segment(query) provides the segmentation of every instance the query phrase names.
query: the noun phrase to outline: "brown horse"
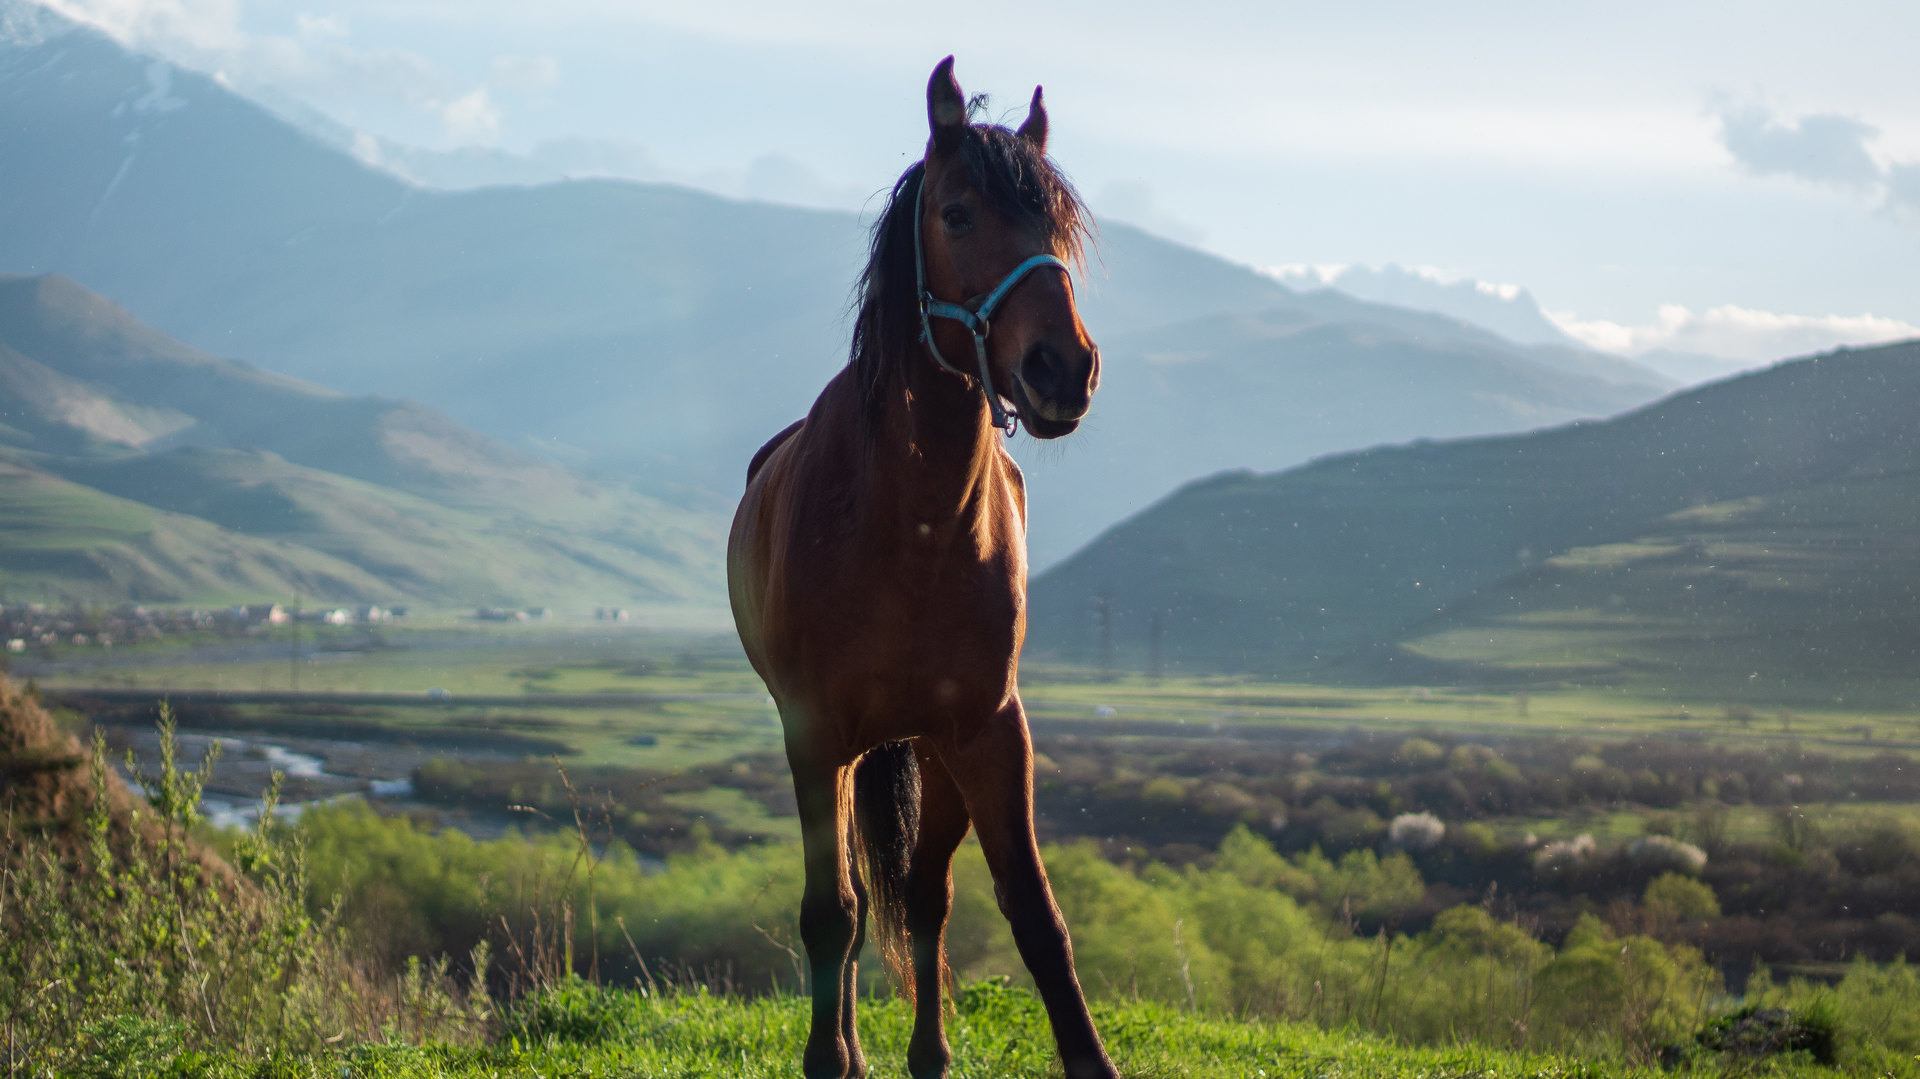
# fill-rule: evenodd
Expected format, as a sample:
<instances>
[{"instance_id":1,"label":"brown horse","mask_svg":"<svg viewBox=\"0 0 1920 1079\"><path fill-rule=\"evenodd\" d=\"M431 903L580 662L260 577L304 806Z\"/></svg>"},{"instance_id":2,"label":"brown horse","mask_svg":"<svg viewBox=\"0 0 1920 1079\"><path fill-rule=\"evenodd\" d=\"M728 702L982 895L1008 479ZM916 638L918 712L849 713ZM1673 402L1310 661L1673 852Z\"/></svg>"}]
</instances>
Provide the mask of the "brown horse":
<instances>
[{"instance_id":1,"label":"brown horse","mask_svg":"<svg viewBox=\"0 0 1920 1079\"><path fill-rule=\"evenodd\" d=\"M799 925L811 972L812 1026L802 1063L809 1079L867 1074L855 1027L855 963L872 909L883 954L903 977L917 1010L907 1061L914 1077L946 1077L951 1057L943 1026L944 932L952 901L951 861L970 825L977 829L1001 907L1045 1005L1068 1077L1117 1077L1094 1028L1073 965L1069 935L1051 893L1032 828L1032 746L1016 678L1025 625L1025 494L1023 477L1000 443L1017 421L1041 439L1074 431L1098 383L1099 356L1078 317L1065 260L1077 258L1090 220L1071 187L1045 156L1048 122L1038 87L1020 130L972 123L949 57L935 69L927 90L931 135L923 158L902 175L873 231L869 264L861 281L850 362L823 390L805 419L779 434L753 458L727 552L731 601L743 646L777 703L799 806L806 878Z\"/></svg>"}]
</instances>

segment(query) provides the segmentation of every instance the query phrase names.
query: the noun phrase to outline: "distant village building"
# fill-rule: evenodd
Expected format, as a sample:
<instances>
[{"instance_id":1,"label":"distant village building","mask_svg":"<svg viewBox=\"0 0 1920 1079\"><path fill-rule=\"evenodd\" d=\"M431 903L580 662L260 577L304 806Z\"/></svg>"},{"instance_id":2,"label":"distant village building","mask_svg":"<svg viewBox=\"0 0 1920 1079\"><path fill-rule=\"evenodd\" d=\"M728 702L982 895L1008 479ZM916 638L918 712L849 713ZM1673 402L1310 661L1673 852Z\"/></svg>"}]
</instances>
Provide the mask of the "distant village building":
<instances>
[{"instance_id":1,"label":"distant village building","mask_svg":"<svg viewBox=\"0 0 1920 1079\"><path fill-rule=\"evenodd\" d=\"M595 618L599 621L609 621L619 623L627 623L630 619L629 613L626 608L604 606L595 608Z\"/></svg>"},{"instance_id":2,"label":"distant village building","mask_svg":"<svg viewBox=\"0 0 1920 1079\"><path fill-rule=\"evenodd\" d=\"M243 612L244 620L249 624L281 625L290 621L290 616L286 609L276 603L250 605L238 609Z\"/></svg>"}]
</instances>

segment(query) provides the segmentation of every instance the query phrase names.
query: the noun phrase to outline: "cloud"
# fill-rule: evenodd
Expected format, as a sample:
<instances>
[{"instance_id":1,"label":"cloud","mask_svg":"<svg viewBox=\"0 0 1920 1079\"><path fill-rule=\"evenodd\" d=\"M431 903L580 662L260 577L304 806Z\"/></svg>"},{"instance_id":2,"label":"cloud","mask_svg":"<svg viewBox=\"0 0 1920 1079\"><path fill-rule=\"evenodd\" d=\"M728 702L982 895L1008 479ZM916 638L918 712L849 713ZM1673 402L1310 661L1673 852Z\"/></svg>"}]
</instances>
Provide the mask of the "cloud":
<instances>
[{"instance_id":1,"label":"cloud","mask_svg":"<svg viewBox=\"0 0 1920 1079\"><path fill-rule=\"evenodd\" d=\"M1697 313L1681 305L1663 305L1651 324L1630 326L1605 320L1582 320L1571 312L1547 312L1548 317L1569 335L1594 348L1619 354L1636 355L1657 350L1697 353L1756 365L1845 345L1863 345L1920 337L1920 327L1897 319L1870 314L1813 316L1775 313L1727 305Z\"/></svg>"},{"instance_id":2,"label":"cloud","mask_svg":"<svg viewBox=\"0 0 1920 1079\"><path fill-rule=\"evenodd\" d=\"M306 12L296 13L295 20L297 34L302 38L323 39L346 39L348 33L344 23L332 15L316 16Z\"/></svg>"},{"instance_id":3,"label":"cloud","mask_svg":"<svg viewBox=\"0 0 1920 1079\"><path fill-rule=\"evenodd\" d=\"M1920 214L1920 163L1882 160L1869 147L1880 136L1880 128L1857 117L1833 113L1815 113L1785 119L1766 107L1751 105L1723 105L1714 110L1720 125L1720 143L1740 167L1756 176L1782 176L1878 194L1882 209L1894 215Z\"/></svg>"},{"instance_id":4,"label":"cloud","mask_svg":"<svg viewBox=\"0 0 1920 1079\"><path fill-rule=\"evenodd\" d=\"M504 55L493 59L482 79L458 79L421 54L405 49L355 47L347 24L338 15L295 11L288 33L249 32L243 25L243 0L42 0L50 9L71 20L100 29L130 47L196 69L219 72L224 85L266 99L286 95L298 100L351 105L372 101L438 122L444 138L456 144L496 142L502 126L499 96L539 92L557 84L561 68L553 57Z\"/></svg>"},{"instance_id":5,"label":"cloud","mask_svg":"<svg viewBox=\"0 0 1920 1079\"><path fill-rule=\"evenodd\" d=\"M1867 187L1881 182L1883 170L1867 147L1879 134L1879 128L1855 117L1828 113L1810 114L1786 121L1764 108L1750 106L1723 110L1719 115L1721 143L1740 165L1756 175L1787 175L1814 182Z\"/></svg>"},{"instance_id":6,"label":"cloud","mask_svg":"<svg viewBox=\"0 0 1920 1079\"><path fill-rule=\"evenodd\" d=\"M1896 164L1889 167L1885 179L1887 207L1893 211L1920 215L1920 164Z\"/></svg>"},{"instance_id":7,"label":"cloud","mask_svg":"<svg viewBox=\"0 0 1920 1079\"><path fill-rule=\"evenodd\" d=\"M449 136L457 142L487 141L497 134L500 126L500 118L486 87L479 87L446 103L441 109L441 116Z\"/></svg>"},{"instance_id":8,"label":"cloud","mask_svg":"<svg viewBox=\"0 0 1920 1079\"><path fill-rule=\"evenodd\" d=\"M215 51L230 48L246 37L240 30L240 0L40 0L46 7L71 20L96 27L124 42L167 41L194 51Z\"/></svg>"},{"instance_id":9,"label":"cloud","mask_svg":"<svg viewBox=\"0 0 1920 1079\"><path fill-rule=\"evenodd\" d=\"M559 64L552 56L499 56L492 61L488 86L500 91L529 93L548 89L558 84L560 77Z\"/></svg>"}]
</instances>

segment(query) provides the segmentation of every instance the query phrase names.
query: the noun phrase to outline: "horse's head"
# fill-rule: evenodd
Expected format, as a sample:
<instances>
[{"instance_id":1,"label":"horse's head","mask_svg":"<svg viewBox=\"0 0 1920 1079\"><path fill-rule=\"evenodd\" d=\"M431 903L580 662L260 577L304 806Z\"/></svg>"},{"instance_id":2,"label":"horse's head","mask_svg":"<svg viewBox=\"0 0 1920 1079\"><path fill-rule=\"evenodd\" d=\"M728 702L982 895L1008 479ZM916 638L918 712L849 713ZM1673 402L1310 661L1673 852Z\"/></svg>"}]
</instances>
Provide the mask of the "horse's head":
<instances>
[{"instance_id":1,"label":"horse's head","mask_svg":"<svg viewBox=\"0 0 1920 1079\"><path fill-rule=\"evenodd\" d=\"M1041 439L1071 434L1087 412L1099 380L1099 353L1079 318L1066 263L1076 261L1090 220L1073 189L1045 157L1048 121L1040 89L1036 87L1027 118L1017 132L993 125L973 125L949 56L934 70L927 93L931 133L925 156L918 214L927 290L935 299L978 309L1004 284L1011 284L988 314L985 340L992 391L1010 400L1029 433ZM930 327L943 357L970 373L976 362L975 342L962 322L935 317ZM1043 261L1010 280L1034 256L1051 256L1060 262Z\"/></svg>"}]
</instances>

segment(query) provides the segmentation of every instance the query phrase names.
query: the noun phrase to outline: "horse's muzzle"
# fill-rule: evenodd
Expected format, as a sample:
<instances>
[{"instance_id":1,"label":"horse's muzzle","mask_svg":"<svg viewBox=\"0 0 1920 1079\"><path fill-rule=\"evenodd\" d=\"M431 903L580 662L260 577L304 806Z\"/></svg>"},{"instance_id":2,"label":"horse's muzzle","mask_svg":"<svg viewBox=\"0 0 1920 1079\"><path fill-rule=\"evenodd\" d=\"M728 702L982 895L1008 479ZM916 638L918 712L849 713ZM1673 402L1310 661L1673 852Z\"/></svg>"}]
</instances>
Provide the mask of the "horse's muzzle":
<instances>
[{"instance_id":1,"label":"horse's muzzle","mask_svg":"<svg viewBox=\"0 0 1920 1079\"><path fill-rule=\"evenodd\" d=\"M1011 389L1022 423L1034 437L1055 438L1071 433L1090 409L1092 396L1098 382L1098 350L1088 350L1070 358L1051 345L1041 341L1030 347L1014 370Z\"/></svg>"}]
</instances>

